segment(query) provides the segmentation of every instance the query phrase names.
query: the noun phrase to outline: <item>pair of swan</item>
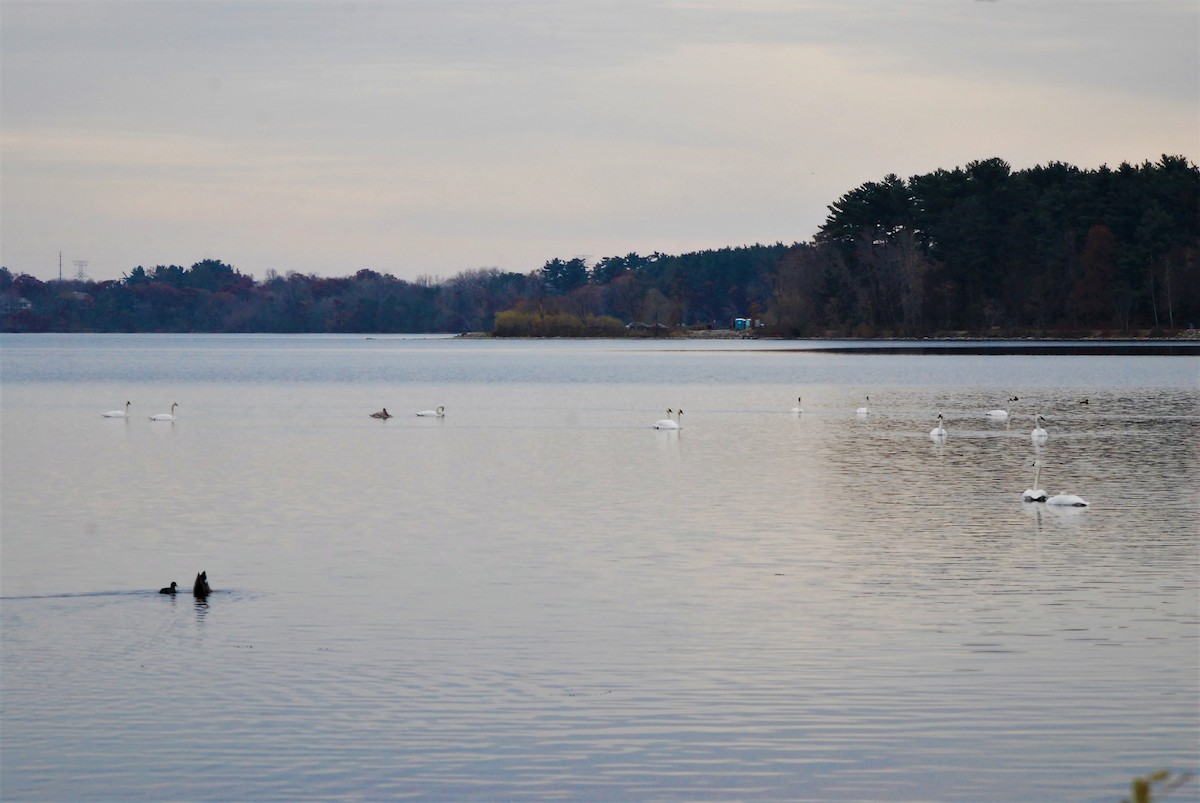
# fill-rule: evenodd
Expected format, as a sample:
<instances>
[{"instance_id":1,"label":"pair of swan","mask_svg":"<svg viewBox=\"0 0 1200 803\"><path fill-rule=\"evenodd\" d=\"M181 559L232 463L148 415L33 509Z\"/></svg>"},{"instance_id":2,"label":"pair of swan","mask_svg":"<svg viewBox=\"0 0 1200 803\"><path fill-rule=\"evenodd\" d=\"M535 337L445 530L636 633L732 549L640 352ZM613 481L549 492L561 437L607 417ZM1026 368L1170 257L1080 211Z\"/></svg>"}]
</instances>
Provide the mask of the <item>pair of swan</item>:
<instances>
[{"instance_id":1,"label":"pair of swan","mask_svg":"<svg viewBox=\"0 0 1200 803\"><path fill-rule=\"evenodd\" d=\"M1044 416L1039 412L1035 417L1035 428L1030 432L1031 440L1035 443L1042 443L1046 441L1048 437L1048 431L1041 426L1046 422ZM996 409L985 412L985 416L990 419L997 421L1007 421L1009 417L1009 413L1007 405L1004 409ZM1018 401L1020 400L1016 396L1007 398L1007 403Z\"/></svg>"},{"instance_id":2,"label":"pair of swan","mask_svg":"<svg viewBox=\"0 0 1200 803\"><path fill-rule=\"evenodd\" d=\"M128 418L131 402L127 401L123 410L113 410L102 413L102 417L109 418ZM153 421L165 421L172 422L176 420L174 413L179 404L173 402L170 412L154 415L149 418Z\"/></svg>"},{"instance_id":3,"label":"pair of swan","mask_svg":"<svg viewBox=\"0 0 1200 803\"><path fill-rule=\"evenodd\" d=\"M444 417L444 406L440 406L433 410L424 410L416 413L417 416L426 417ZM395 417L387 411L385 407L380 411L370 414L370 417L384 420Z\"/></svg>"},{"instance_id":4,"label":"pair of swan","mask_svg":"<svg viewBox=\"0 0 1200 803\"><path fill-rule=\"evenodd\" d=\"M1053 496L1038 487L1040 483L1040 475L1044 464L1036 459L1032 464L1035 469L1034 487L1025 490L1022 497L1024 502L1043 502L1051 506L1084 507L1088 506L1088 502L1079 496L1062 492Z\"/></svg>"},{"instance_id":5,"label":"pair of swan","mask_svg":"<svg viewBox=\"0 0 1200 803\"><path fill-rule=\"evenodd\" d=\"M654 429L665 430L676 430L681 429L681 423L682 409L675 411L668 407L667 412L667 418L658 420L652 425ZM672 419L671 417L673 413L677 416L678 420Z\"/></svg>"}]
</instances>

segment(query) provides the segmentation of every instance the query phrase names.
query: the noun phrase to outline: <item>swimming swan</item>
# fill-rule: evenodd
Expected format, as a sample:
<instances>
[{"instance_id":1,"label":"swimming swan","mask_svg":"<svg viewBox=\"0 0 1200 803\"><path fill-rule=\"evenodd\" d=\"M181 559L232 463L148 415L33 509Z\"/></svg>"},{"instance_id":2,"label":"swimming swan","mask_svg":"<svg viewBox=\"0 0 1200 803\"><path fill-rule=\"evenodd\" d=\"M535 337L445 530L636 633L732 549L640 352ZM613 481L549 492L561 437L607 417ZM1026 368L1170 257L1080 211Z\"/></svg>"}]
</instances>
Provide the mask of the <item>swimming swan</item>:
<instances>
[{"instance_id":1,"label":"swimming swan","mask_svg":"<svg viewBox=\"0 0 1200 803\"><path fill-rule=\"evenodd\" d=\"M856 414L860 416L865 416L869 415L869 396L865 396L865 400L868 405L857 408Z\"/></svg>"},{"instance_id":2,"label":"swimming swan","mask_svg":"<svg viewBox=\"0 0 1200 803\"><path fill-rule=\"evenodd\" d=\"M800 414L804 412L801 403L801 397L797 397L797 406L792 408L791 412L796 414Z\"/></svg>"},{"instance_id":3,"label":"swimming swan","mask_svg":"<svg viewBox=\"0 0 1200 803\"><path fill-rule=\"evenodd\" d=\"M370 414L370 417L380 419L387 419L393 417L384 407L381 411Z\"/></svg>"},{"instance_id":4,"label":"swimming swan","mask_svg":"<svg viewBox=\"0 0 1200 803\"><path fill-rule=\"evenodd\" d=\"M1009 416L1008 407L1009 403L1020 400L1016 396L1010 397L1006 401L1006 407L1003 409L994 409L986 412L985 417L993 420L1002 421L1006 421Z\"/></svg>"},{"instance_id":5,"label":"swimming swan","mask_svg":"<svg viewBox=\"0 0 1200 803\"><path fill-rule=\"evenodd\" d=\"M680 423L670 417L674 411L670 407L667 410L667 418L658 420L652 425L654 429L665 430L675 430L680 429ZM682 415L682 409L677 414Z\"/></svg>"},{"instance_id":6,"label":"swimming swan","mask_svg":"<svg viewBox=\"0 0 1200 803\"><path fill-rule=\"evenodd\" d=\"M113 410L102 413L102 417L111 418L126 418L128 415L128 411L131 404L128 400L126 401L124 410Z\"/></svg>"},{"instance_id":7,"label":"swimming swan","mask_svg":"<svg viewBox=\"0 0 1200 803\"><path fill-rule=\"evenodd\" d=\"M1089 503L1080 497L1075 495L1067 494L1061 492L1045 501L1049 505L1058 506L1081 507L1086 507Z\"/></svg>"},{"instance_id":8,"label":"swimming swan","mask_svg":"<svg viewBox=\"0 0 1200 803\"><path fill-rule=\"evenodd\" d=\"M1041 425L1045 420L1043 416L1039 413L1036 417L1035 422L1035 427L1031 432L1031 440L1036 443L1041 443L1046 441L1048 437L1048 432Z\"/></svg>"},{"instance_id":9,"label":"swimming swan","mask_svg":"<svg viewBox=\"0 0 1200 803\"><path fill-rule=\"evenodd\" d=\"M439 406L434 410L424 410L416 413L417 416L426 417L444 417L444 406Z\"/></svg>"},{"instance_id":10,"label":"swimming swan","mask_svg":"<svg viewBox=\"0 0 1200 803\"><path fill-rule=\"evenodd\" d=\"M1039 488L1040 480L1040 475L1043 464L1039 461L1035 460L1031 465L1036 468L1033 488L1025 490L1023 494L1023 501L1028 502L1043 502L1047 501L1048 496L1047 492Z\"/></svg>"},{"instance_id":11,"label":"swimming swan","mask_svg":"<svg viewBox=\"0 0 1200 803\"><path fill-rule=\"evenodd\" d=\"M161 421L172 422L176 420L174 413L176 407L180 405L173 402L170 413L158 414L150 417L150 420L155 421Z\"/></svg>"},{"instance_id":12,"label":"swimming swan","mask_svg":"<svg viewBox=\"0 0 1200 803\"><path fill-rule=\"evenodd\" d=\"M937 426L930 431L930 438L936 441L943 440L947 437L947 431L944 427L944 415L939 413L937 419Z\"/></svg>"},{"instance_id":13,"label":"swimming swan","mask_svg":"<svg viewBox=\"0 0 1200 803\"><path fill-rule=\"evenodd\" d=\"M172 595L176 594L176 590L177 584L175 581L172 581L169 587L160 588L159 593L162 594L167 594Z\"/></svg>"},{"instance_id":14,"label":"swimming swan","mask_svg":"<svg viewBox=\"0 0 1200 803\"><path fill-rule=\"evenodd\" d=\"M1035 490L1026 490L1023 496L1024 501L1045 501L1047 505L1062 507L1086 507L1090 503L1078 496L1061 492L1046 499L1046 492L1039 489ZM1040 478L1040 471L1043 464L1039 461L1034 461L1033 465L1037 468L1034 485L1038 486Z\"/></svg>"}]
</instances>

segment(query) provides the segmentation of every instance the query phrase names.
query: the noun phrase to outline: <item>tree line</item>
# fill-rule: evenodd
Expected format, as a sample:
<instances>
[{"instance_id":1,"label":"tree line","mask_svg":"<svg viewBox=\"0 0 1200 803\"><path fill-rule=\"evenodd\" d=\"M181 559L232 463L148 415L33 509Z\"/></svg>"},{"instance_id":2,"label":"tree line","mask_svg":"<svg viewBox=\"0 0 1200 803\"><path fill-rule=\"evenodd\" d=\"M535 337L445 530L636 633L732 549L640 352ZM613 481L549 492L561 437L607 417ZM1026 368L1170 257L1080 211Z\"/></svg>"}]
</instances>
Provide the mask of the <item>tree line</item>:
<instances>
[{"instance_id":1,"label":"tree line","mask_svg":"<svg viewBox=\"0 0 1200 803\"><path fill-rule=\"evenodd\" d=\"M1179 330L1200 319L1200 170L1182 156L1164 156L1157 162L1087 170L1056 162L1017 172L999 157L905 179L892 175L855 187L829 206L828 216L811 242L731 247L690 253L556 258L525 274L490 268L465 271L449 279L407 281L366 268L342 279L270 271L261 282L216 259L183 266L136 267L120 280L41 280L0 267L0 328L7 331L184 332L492 332L497 335L568 336L663 333L680 327L725 328L736 317L759 320L758 332L788 337L1062 334Z\"/></svg>"}]
</instances>

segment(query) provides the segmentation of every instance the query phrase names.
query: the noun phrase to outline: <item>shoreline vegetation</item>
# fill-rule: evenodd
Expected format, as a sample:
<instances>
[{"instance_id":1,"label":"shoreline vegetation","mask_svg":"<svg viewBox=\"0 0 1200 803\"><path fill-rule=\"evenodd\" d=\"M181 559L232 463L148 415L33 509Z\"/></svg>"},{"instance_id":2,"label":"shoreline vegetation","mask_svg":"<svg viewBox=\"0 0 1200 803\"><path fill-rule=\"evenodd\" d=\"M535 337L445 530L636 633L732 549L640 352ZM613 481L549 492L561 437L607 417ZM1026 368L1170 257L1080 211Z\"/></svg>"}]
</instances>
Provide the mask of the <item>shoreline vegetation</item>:
<instances>
[{"instance_id":1,"label":"shoreline vegetation","mask_svg":"<svg viewBox=\"0 0 1200 803\"><path fill-rule=\"evenodd\" d=\"M554 335L558 339L704 340L801 340L821 342L904 343L977 343L984 344L1002 342L1040 344L1065 343L1200 343L1200 329L1153 333L1147 330L1126 333L1098 332L1035 333L1017 332L975 335L965 332L940 333L933 335L907 336L885 334L869 337L858 337L829 332L800 338L757 332L736 331L731 329L696 330L684 328L670 331L658 336L619 334L589 335ZM506 336L487 331L460 332L454 336L460 339L507 339ZM524 336L513 336L519 339L547 339L536 335Z\"/></svg>"},{"instance_id":2,"label":"shoreline vegetation","mask_svg":"<svg viewBox=\"0 0 1200 803\"><path fill-rule=\"evenodd\" d=\"M829 205L827 218L810 242L759 244L677 254L555 258L524 274L492 268L470 269L446 280L423 277L411 282L366 267L339 279L270 269L260 282L216 258L190 265L136 266L119 280L93 281L85 276L47 281L0 266L0 332L387 333L485 333L497 337L753 337L874 340L926 338L1142 340L1148 338L1192 340L1200 320L1200 168L1184 157L1164 155L1159 161L1087 170L1056 162L1016 171L998 157L904 179L894 175L862 184Z\"/></svg>"},{"instance_id":3,"label":"shoreline vegetation","mask_svg":"<svg viewBox=\"0 0 1200 803\"><path fill-rule=\"evenodd\" d=\"M669 341L692 340L746 340L803 341L806 345L778 350L829 353L933 354L1107 355L1146 356L1200 356L1200 330L1187 331L1170 336L1153 336L1147 332L1116 336L1109 333L1090 333L1062 336L1020 335L972 336L962 333L923 337L891 337L857 338L833 335L804 338L775 337L731 330L679 330L656 337L611 335L607 336L556 336L552 338L531 336L512 339L546 340L629 339ZM457 339L499 339L493 332L465 332L457 335Z\"/></svg>"}]
</instances>

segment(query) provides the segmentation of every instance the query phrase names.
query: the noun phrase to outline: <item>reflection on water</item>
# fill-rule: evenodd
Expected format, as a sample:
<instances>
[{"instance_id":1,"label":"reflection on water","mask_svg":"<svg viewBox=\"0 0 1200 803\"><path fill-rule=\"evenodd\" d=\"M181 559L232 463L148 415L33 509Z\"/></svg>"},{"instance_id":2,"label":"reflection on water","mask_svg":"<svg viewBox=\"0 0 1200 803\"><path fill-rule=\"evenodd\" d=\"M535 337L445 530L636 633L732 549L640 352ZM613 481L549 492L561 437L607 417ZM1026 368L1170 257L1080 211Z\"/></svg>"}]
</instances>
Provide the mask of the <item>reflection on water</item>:
<instances>
[{"instance_id":1,"label":"reflection on water","mask_svg":"<svg viewBox=\"0 0 1200 803\"><path fill-rule=\"evenodd\" d=\"M1188 358L843 355L588 344L256 338L63 338L2 340L2 710L5 799L202 797L208 799L443 798L1116 799L1134 776L1158 767L1196 768L1198 525L1200 521L1196 360ZM1020 501L1035 458L1045 463L1042 487L1084 495L1090 507L1061 509ZM171 425L99 417L127 397L143 413L178 400L189 413ZM158 587L208 566L217 587L207 600L158 595ZM683 431L653 431L667 406L688 410ZM983 413L1016 394L1007 424ZM1032 443L1033 414L1047 416L1047 443ZM435 424L411 414L434 404L448 410ZM945 442L928 438L938 412L945 416ZM397 417L382 423L368 416L385 405ZM871 415L854 415L869 393Z\"/></svg>"}]
</instances>

